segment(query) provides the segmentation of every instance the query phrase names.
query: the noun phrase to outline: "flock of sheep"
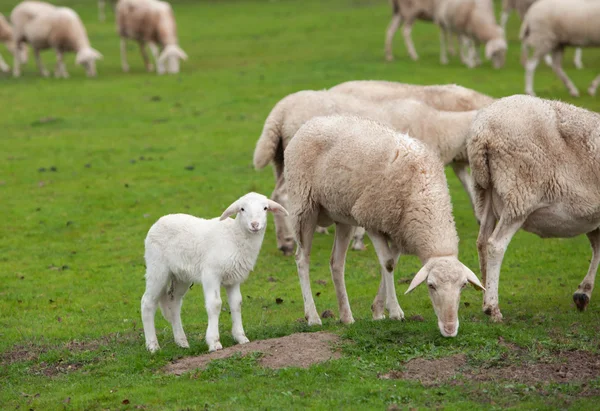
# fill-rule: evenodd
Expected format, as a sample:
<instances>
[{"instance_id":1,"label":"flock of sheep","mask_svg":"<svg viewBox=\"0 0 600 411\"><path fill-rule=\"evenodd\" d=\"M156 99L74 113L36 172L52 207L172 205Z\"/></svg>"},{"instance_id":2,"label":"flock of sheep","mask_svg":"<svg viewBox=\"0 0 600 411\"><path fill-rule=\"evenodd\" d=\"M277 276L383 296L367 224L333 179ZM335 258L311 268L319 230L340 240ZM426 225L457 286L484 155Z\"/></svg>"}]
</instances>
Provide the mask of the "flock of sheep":
<instances>
[{"instance_id":1,"label":"flock of sheep","mask_svg":"<svg viewBox=\"0 0 600 411\"><path fill-rule=\"evenodd\" d=\"M84 24L76 12L68 7L59 7L46 2L34 1L22 1L10 13L10 22L0 13L0 39L14 56L13 75L18 78L21 74L21 65L27 61L27 44L32 48L39 71L42 76L49 77L49 72L41 61L40 50L53 49L56 54L56 68L54 73L57 78L68 78L68 74L64 60L64 52L75 52L75 61L85 69L87 75L91 77L96 76L96 60L101 59L103 54L91 47ZM179 72L180 60L187 60L187 55L178 45L174 14L169 3L157 0L119 0L115 9L118 32L121 38L121 60L123 72L129 71L126 55L126 41L131 40L138 42L147 71L154 71L146 50L147 45L155 61L158 74ZM7 72L11 69L0 55L0 70ZM103 19L104 0L99 0L99 7L101 11L100 18Z\"/></svg>"},{"instance_id":2,"label":"flock of sheep","mask_svg":"<svg viewBox=\"0 0 600 411\"><path fill-rule=\"evenodd\" d=\"M415 20L433 21L440 29L440 60L442 64L448 64L447 47L454 53L454 47L451 36L456 35L460 40L460 53L461 61L470 68L480 64L478 45L485 44L485 57L490 60L495 68L499 68L504 64L505 56L508 47L505 35L505 27L511 10L516 9L522 21L519 37L522 43L521 62L525 68L525 93L535 96L533 84L535 70L543 57L568 89L570 94L576 98L580 93L561 67L565 47L577 47L574 62L577 68L582 68L581 47L600 46L600 30L592 23L600 14L600 1L594 0L502 0L501 25L496 22L492 0L391 0L393 16L387 30L385 46L387 60L393 60L392 43L394 35L403 23L403 35L408 53L413 60L419 59L410 35ZM600 82L600 74L593 81L588 89L589 94L594 95Z\"/></svg>"}]
</instances>

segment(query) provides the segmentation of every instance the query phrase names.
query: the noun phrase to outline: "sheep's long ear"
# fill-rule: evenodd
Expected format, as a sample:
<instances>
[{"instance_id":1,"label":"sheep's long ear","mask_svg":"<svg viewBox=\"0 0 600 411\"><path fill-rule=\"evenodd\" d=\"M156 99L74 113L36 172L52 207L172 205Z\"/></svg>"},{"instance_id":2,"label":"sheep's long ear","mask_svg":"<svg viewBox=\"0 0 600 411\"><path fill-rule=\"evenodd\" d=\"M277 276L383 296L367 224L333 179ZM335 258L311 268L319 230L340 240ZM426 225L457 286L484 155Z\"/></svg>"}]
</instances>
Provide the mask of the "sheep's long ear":
<instances>
[{"instance_id":1,"label":"sheep's long ear","mask_svg":"<svg viewBox=\"0 0 600 411\"><path fill-rule=\"evenodd\" d=\"M288 211L282 206L278 203L274 201L269 199L268 201L267 199L268 205L268 211L270 211L276 214L287 216L289 215Z\"/></svg>"},{"instance_id":2,"label":"sheep's long ear","mask_svg":"<svg viewBox=\"0 0 600 411\"><path fill-rule=\"evenodd\" d=\"M103 59L103 55L97 50L96 49L92 49L93 55L95 59Z\"/></svg>"},{"instance_id":3,"label":"sheep's long ear","mask_svg":"<svg viewBox=\"0 0 600 411\"><path fill-rule=\"evenodd\" d=\"M236 201L227 208L222 214L220 218L220 222L221 221L229 217L234 214L238 213L240 209L240 205L239 201Z\"/></svg>"},{"instance_id":4,"label":"sheep's long ear","mask_svg":"<svg viewBox=\"0 0 600 411\"><path fill-rule=\"evenodd\" d=\"M428 264L425 264L417 273L411 282L405 294L409 293L426 280L429 274L430 268Z\"/></svg>"},{"instance_id":5,"label":"sheep's long ear","mask_svg":"<svg viewBox=\"0 0 600 411\"><path fill-rule=\"evenodd\" d=\"M477 289L485 292L486 290L477 277L468 267L463 264L464 269L467 273L467 279L469 283L470 283Z\"/></svg>"}]
</instances>

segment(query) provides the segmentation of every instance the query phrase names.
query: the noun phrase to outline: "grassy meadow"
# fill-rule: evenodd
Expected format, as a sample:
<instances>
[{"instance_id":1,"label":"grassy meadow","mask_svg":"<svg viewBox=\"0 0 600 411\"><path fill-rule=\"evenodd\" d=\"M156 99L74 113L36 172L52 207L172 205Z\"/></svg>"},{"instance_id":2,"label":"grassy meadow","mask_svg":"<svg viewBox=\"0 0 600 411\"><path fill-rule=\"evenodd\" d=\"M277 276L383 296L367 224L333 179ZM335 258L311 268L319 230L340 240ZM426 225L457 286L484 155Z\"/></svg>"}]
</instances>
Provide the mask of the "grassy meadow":
<instances>
[{"instance_id":1,"label":"grassy meadow","mask_svg":"<svg viewBox=\"0 0 600 411\"><path fill-rule=\"evenodd\" d=\"M70 54L67 59L70 79L40 78L31 57L20 79L0 75L0 140L0 408L5 409L333 409L488 409L512 407L531 409L597 409L600 384L596 374L590 379L543 380L463 378L426 386L415 380L378 378L416 358L429 360L464 354L467 366L484 372L511 365L517 369L555 362L566 352L593 359L600 349L600 303L597 295L585 313L576 312L571 296L586 273L591 253L587 238L543 240L526 232L517 233L504 259L499 299L505 321L493 325L481 311L482 294L469 287L462 295L459 336L451 340L441 337L425 286L405 297L406 281L420 268L416 257L402 257L396 272L397 290L407 321L372 321L370 307L379 283L379 268L373 248L347 254L346 282L356 324L347 327L337 322L337 302L328 267L333 235L316 235L312 253L311 276L318 312L331 309L336 317L323 320L323 327L309 328L303 320L303 303L293 257L283 257L277 249L271 217L255 272L242 287L244 327L251 341L322 329L341 336L341 358L310 367L272 370L259 367L257 355L215 361L204 371L173 377L160 369L176 358L206 353L204 334L207 324L201 287L196 284L185 298L181 317L192 348L184 350L174 344L170 325L157 313L156 322L161 351L151 356L145 350L139 305L144 289L143 242L148 229L161 215L182 212L204 217L216 217L238 197L252 190L269 195L274 185L271 170L254 171L251 156L266 116L279 98L302 89L321 89L352 79L382 79L424 84L456 83L499 97L523 92L524 72L519 63L518 16L512 15L508 27L509 49L506 67L495 71L489 62L469 70L455 56L447 67L439 64L438 29L427 23L415 23L413 38L421 60L409 61L400 32L396 35L394 63L384 61L383 39L392 11L385 0L247 0L232 1L173 0L181 45L190 57L177 76L161 76L145 72L136 43L129 44L130 73L122 73L112 9L105 23L98 22L96 0L59 1L78 11L86 25L92 45L104 54L95 79L88 79ZM459 235L461 260L479 274L475 241L479 229L461 184L448 168L448 178ZM563 99L593 110L600 109L600 101L586 94L575 100L548 67L540 63L534 83L539 97ZM563 65L583 94L598 71L600 52L584 49L584 70L575 70L570 49ZM225 347L234 345L225 297L220 321L221 341ZM8 15L17 1L0 0L0 12ZM53 52L42 53L47 67L54 69ZM2 46L1 54L12 65L8 52Z\"/></svg>"}]
</instances>

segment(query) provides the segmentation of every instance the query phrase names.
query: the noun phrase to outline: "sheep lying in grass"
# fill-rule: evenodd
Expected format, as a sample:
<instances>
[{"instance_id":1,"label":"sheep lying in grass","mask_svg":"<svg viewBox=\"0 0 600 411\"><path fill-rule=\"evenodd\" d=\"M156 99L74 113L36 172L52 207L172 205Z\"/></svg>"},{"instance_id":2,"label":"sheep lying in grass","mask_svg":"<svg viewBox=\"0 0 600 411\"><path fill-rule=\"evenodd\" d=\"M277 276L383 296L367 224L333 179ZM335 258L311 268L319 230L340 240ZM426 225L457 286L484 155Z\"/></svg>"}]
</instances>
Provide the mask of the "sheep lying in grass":
<instances>
[{"instance_id":1,"label":"sheep lying in grass","mask_svg":"<svg viewBox=\"0 0 600 411\"><path fill-rule=\"evenodd\" d=\"M579 310L584 310L589 303L600 258L600 175L598 171L600 164L600 115L562 102L545 100L527 96L517 95L501 99L479 112L473 123L468 148L481 224L477 242L482 278L487 290L484 297L483 310L495 321L503 320L498 303L498 287L501 264L507 247L515 233L521 228L545 238L550 237L566 238L586 234L590 241L593 253L588 272L572 297Z\"/></svg>"},{"instance_id":2,"label":"sheep lying in grass","mask_svg":"<svg viewBox=\"0 0 600 411\"><path fill-rule=\"evenodd\" d=\"M297 244L296 261L303 295L305 315L309 325L321 324L310 289L309 267L312 238L316 225L326 226L336 223L335 237L330 266L339 306L340 320L346 324L354 322L344 283L344 268L346 252L352 236L353 226L365 227L374 245L381 267L382 281L372 307L374 320L384 318L384 305L392 319L401 320L404 316L396 297L393 272L401 253L417 255L424 264L410 284L407 293L426 281L442 335L448 337L456 337L459 327L458 310L462 288L469 282L478 288L484 289L475 274L458 260L458 240L443 165L436 155L422 143L373 121L349 116L314 117L305 123L296 134L285 151L285 177L288 187L290 218Z\"/></svg>"},{"instance_id":3,"label":"sheep lying in grass","mask_svg":"<svg viewBox=\"0 0 600 411\"><path fill-rule=\"evenodd\" d=\"M173 74L179 73L180 67L180 60L187 60L188 56L179 46L176 30L176 21L171 7L169 3L157 0L121 0L117 3L116 14L118 32L121 37L121 58L123 71L128 72L129 68L127 61L127 38L138 42L146 69L150 72L154 70L145 48L147 43L155 60L158 74L168 73ZM159 46L162 51L159 55Z\"/></svg>"},{"instance_id":4,"label":"sheep lying in grass","mask_svg":"<svg viewBox=\"0 0 600 411\"><path fill-rule=\"evenodd\" d=\"M451 164L469 195L472 196L472 180L467 170L466 143L467 131L476 112L450 112L440 111L418 101L412 100L392 100L377 104L348 95L329 91L316 91L306 90L289 95L276 104L267 118L261 136L257 142L254 154L254 166L258 169L265 167L269 162L273 163L276 185L271 198L285 206L287 201L284 175L284 152L293 136L305 122L316 116L339 114L350 114L379 121L399 131L408 132L425 142L436 151L444 163ZM290 255L293 249L293 238L286 218L275 216L275 222L278 248L286 255ZM364 231L358 229L353 249L364 249L362 240Z\"/></svg>"},{"instance_id":5,"label":"sheep lying in grass","mask_svg":"<svg viewBox=\"0 0 600 411\"><path fill-rule=\"evenodd\" d=\"M259 194L248 193L229 206L220 217L207 220L184 214L173 214L162 217L151 227L145 240L146 280L146 290L141 301L141 311L147 349L152 352L158 351L159 347L155 329L154 318L157 306L160 306L163 316L171 323L176 344L184 348L190 347L182 326L180 315L183 297L192 283L202 283L208 317L208 326L205 339L210 352L221 349L218 325L219 314L221 310L220 286L226 287L232 318L232 333L235 341L241 344L249 342L242 327L240 284L246 280L257 259L265 232L267 211L287 215L287 211L280 205ZM237 213L235 220L227 218Z\"/></svg>"},{"instance_id":6,"label":"sheep lying in grass","mask_svg":"<svg viewBox=\"0 0 600 411\"><path fill-rule=\"evenodd\" d=\"M469 55L466 59L468 67L474 67L479 64L478 47L480 43L485 43L485 55L487 59L492 61L493 68L499 68L504 65L507 48L507 43L502 28L496 23L492 0L443 0L436 9L435 22L440 28L441 37L440 41L441 53L440 57L442 64L447 64L448 60L445 47L445 38L450 33L455 33L462 37L467 43L464 48L469 50Z\"/></svg>"},{"instance_id":7,"label":"sheep lying in grass","mask_svg":"<svg viewBox=\"0 0 600 411\"><path fill-rule=\"evenodd\" d=\"M24 1L15 7L11 13L11 21L14 27L14 59L13 76L18 77L21 73L20 68L23 52L21 43L28 43L33 49L37 65L41 75L46 77L50 74L41 61L40 51L50 48L55 49L57 62L54 76L67 78L68 74L63 57L65 52L76 52L76 63L83 66L89 77L96 76L96 60L101 59L102 55L96 50L91 47L85 27L76 12L69 8L63 7L56 7L50 4L36 1Z\"/></svg>"},{"instance_id":8,"label":"sheep lying in grass","mask_svg":"<svg viewBox=\"0 0 600 411\"><path fill-rule=\"evenodd\" d=\"M552 68L555 73L563 82L568 89L570 94L575 97L579 96L579 92L562 68L562 59L565 47L570 46L600 46L600 29L592 23L600 18L600 1L578 0L567 1L559 0L543 0L533 4L525 16L520 31L520 37L522 44L521 60L525 67L525 92L530 95L535 95L533 86L534 74L540 59L549 53L552 57ZM533 52L530 57L529 48L533 48Z\"/></svg>"}]
</instances>

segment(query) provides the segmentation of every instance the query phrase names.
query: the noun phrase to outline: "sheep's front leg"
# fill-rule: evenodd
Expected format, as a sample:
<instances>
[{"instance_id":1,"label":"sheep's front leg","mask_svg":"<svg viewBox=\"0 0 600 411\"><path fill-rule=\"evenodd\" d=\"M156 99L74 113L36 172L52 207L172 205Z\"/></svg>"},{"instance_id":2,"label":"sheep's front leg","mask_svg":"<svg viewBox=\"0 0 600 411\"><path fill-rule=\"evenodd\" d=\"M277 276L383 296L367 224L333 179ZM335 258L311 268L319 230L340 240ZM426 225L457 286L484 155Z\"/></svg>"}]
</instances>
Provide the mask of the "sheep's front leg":
<instances>
[{"instance_id":1,"label":"sheep's front leg","mask_svg":"<svg viewBox=\"0 0 600 411\"><path fill-rule=\"evenodd\" d=\"M502 321L502 315L499 308L499 301L498 292L500 271L504 255L509 243L514 235L520 228L526 218L522 218L508 222L506 217L502 216L487 243L487 257L486 280L485 285L486 289L484 297L483 309L484 313L491 316L492 321L497 322Z\"/></svg>"},{"instance_id":2,"label":"sheep's front leg","mask_svg":"<svg viewBox=\"0 0 600 411\"><path fill-rule=\"evenodd\" d=\"M579 93L576 87L566 74L562 68L562 58L564 49L560 48L553 51L552 56L552 68L555 73L563 82L568 89L571 96L578 97Z\"/></svg>"},{"instance_id":3,"label":"sheep's front leg","mask_svg":"<svg viewBox=\"0 0 600 411\"><path fill-rule=\"evenodd\" d=\"M594 286L596 273L600 262L600 229L597 229L587 234L592 250L592 259L587 274L579 286L577 291L573 294L573 299L579 311L584 311L589 303Z\"/></svg>"},{"instance_id":4,"label":"sheep's front leg","mask_svg":"<svg viewBox=\"0 0 600 411\"><path fill-rule=\"evenodd\" d=\"M352 250L362 251L366 250L366 244L365 246L364 241L365 229L362 227L356 227L354 233L353 239Z\"/></svg>"},{"instance_id":5,"label":"sheep's front leg","mask_svg":"<svg viewBox=\"0 0 600 411\"><path fill-rule=\"evenodd\" d=\"M396 32L402 23L402 19L400 14L394 14L386 32L386 39L385 43L386 61L393 61L393 47L392 45L394 36Z\"/></svg>"},{"instance_id":6,"label":"sheep's front leg","mask_svg":"<svg viewBox=\"0 0 600 411\"><path fill-rule=\"evenodd\" d=\"M387 238L380 233L368 231L368 233L376 252L381 268L382 283L380 285L378 293L372 305L373 318L374 320L385 318L383 311L383 292L385 292L385 306L389 313L390 319L395 319L400 320L404 319L404 314L400 307L395 290L394 277L394 269L398 261L401 252L394 246L390 249Z\"/></svg>"},{"instance_id":7,"label":"sheep's front leg","mask_svg":"<svg viewBox=\"0 0 600 411\"><path fill-rule=\"evenodd\" d=\"M330 268L338 302L340 321L345 324L349 324L354 323L354 321L348 299L347 292L345 285L344 276L345 260L348 247L352 238L354 227L350 225L337 223L336 226L334 243L330 260Z\"/></svg>"},{"instance_id":8,"label":"sheep's front leg","mask_svg":"<svg viewBox=\"0 0 600 411\"><path fill-rule=\"evenodd\" d=\"M164 64L159 62L159 49L158 47L155 43L151 42L147 44L152 54L154 59L158 74L164 74L166 70L164 66Z\"/></svg>"},{"instance_id":9,"label":"sheep's front leg","mask_svg":"<svg viewBox=\"0 0 600 411\"><path fill-rule=\"evenodd\" d=\"M208 325L205 337L205 340L208 346L209 352L211 352L222 349L219 332L219 317L222 305L222 302L220 294L220 284L213 272L210 273L204 273L202 285L203 283L203 288L205 300L205 305L208 316Z\"/></svg>"},{"instance_id":10,"label":"sheep's front leg","mask_svg":"<svg viewBox=\"0 0 600 411\"><path fill-rule=\"evenodd\" d=\"M36 64L40 73L43 77L48 77L50 74L48 70L45 67L41 59L40 50L38 49L33 49L34 54L36 62ZM58 58L58 53L57 55L57 60Z\"/></svg>"},{"instance_id":11,"label":"sheep's front leg","mask_svg":"<svg viewBox=\"0 0 600 411\"><path fill-rule=\"evenodd\" d=\"M582 54L582 49L578 47L578 48L575 49L574 60L574 64L577 69L583 69Z\"/></svg>"},{"instance_id":12,"label":"sheep's front leg","mask_svg":"<svg viewBox=\"0 0 600 411\"><path fill-rule=\"evenodd\" d=\"M411 35L414 20L406 21L402 30L403 35L406 46L411 59L415 61L419 58L414 46Z\"/></svg>"},{"instance_id":13,"label":"sheep's front leg","mask_svg":"<svg viewBox=\"0 0 600 411\"><path fill-rule=\"evenodd\" d=\"M125 38L121 38L120 41L120 47L121 63L123 72L129 72L130 68L127 61L127 41Z\"/></svg>"},{"instance_id":14,"label":"sheep's front leg","mask_svg":"<svg viewBox=\"0 0 600 411\"><path fill-rule=\"evenodd\" d=\"M58 77L67 78L69 77L69 75L66 69L66 65L65 65L63 52L59 50L56 50L56 62L55 77L60 78ZM36 55L36 59L37 61L37 57Z\"/></svg>"},{"instance_id":15,"label":"sheep's front leg","mask_svg":"<svg viewBox=\"0 0 600 411\"><path fill-rule=\"evenodd\" d=\"M145 43L143 41L139 41L139 45L144 64L148 72L152 72L154 69L154 67L150 61L150 60L145 47Z\"/></svg>"},{"instance_id":16,"label":"sheep's front leg","mask_svg":"<svg viewBox=\"0 0 600 411\"><path fill-rule=\"evenodd\" d=\"M249 342L249 340L246 336L243 328L241 311L242 299L240 288L240 284L234 284L230 286L226 286L226 290L232 319L232 334L235 341L239 344L244 344Z\"/></svg>"}]
</instances>

